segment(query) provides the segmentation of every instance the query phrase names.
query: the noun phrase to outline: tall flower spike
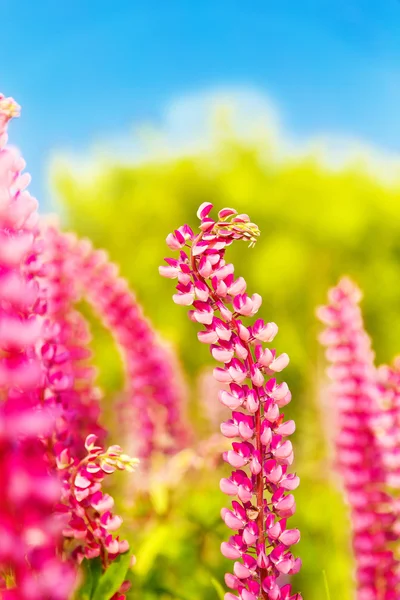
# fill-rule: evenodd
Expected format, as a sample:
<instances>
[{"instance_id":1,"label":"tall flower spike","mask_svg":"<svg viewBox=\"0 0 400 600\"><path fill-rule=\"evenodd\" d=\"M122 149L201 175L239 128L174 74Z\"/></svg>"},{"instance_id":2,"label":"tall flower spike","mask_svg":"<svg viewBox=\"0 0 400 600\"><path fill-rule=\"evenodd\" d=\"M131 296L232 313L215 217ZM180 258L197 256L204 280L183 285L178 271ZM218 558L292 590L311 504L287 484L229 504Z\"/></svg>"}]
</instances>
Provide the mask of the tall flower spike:
<instances>
[{"instance_id":1,"label":"tall flower spike","mask_svg":"<svg viewBox=\"0 0 400 600\"><path fill-rule=\"evenodd\" d=\"M298 486L299 478L287 471L294 460L292 445L288 438L295 428L293 421L285 421L279 409L290 402L291 396L286 383L277 383L274 375L284 369L288 362L287 354L277 356L275 351L264 347L261 342L271 342L277 332L277 326L259 319L247 327L242 319L256 314L262 302L259 294L247 295L245 280L241 277L235 279L233 265L225 261L225 249L236 240L244 240L253 246L260 232L245 213L238 215L234 209L221 209L215 222L209 215L213 205L204 202L196 213L200 220L200 232L196 236L187 224L180 227L167 237L168 248L179 251L178 259L166 258L167 265L160 267L160 275L178 280L177 292L173 297L175 303L192 307L188 318L204 327L198 334L199 341L210 345L211 354L220 365L213 371L217 381L230 386L219 393L219 401L232 411L232 417L220 425L223 435L233 439L232 448L223 454L223 458L233 469L229 478L221 479L221 491L235 499L230 509L222 509L222 518L234 534L220 547L224 556L235 561L232 574L226 574L225 582L232 591L225 594L225 600L301 600L300 594L292 593L290 584L283 583L281 577L297 573L301 565L300 560L293 557L289 548L300 540L299 530L287 528L287 520L295 511L295 500L290 492Z\"/></svg>"},{"instance_id":2,"label":"tall flower spike","mask_svg":"<svg viewBox=\"0 0 400 600\"><path fill-rule=\"evenodd\" d=\"M55 600L67 600L74 582L74 572L67 563L63 563L57 552L61 541L61 533L54 519L53 506L61 493L56 477L50 474L43 441L49 434L54 422L53 416L43 404L47 386L45 366L40 355L42 327L46 309L43 294L43 284L37 224L37 202L26 189L30 176L22 173L25 164L18 152L7 147L7 122L20 111L15 102L0 95L0 375L0 487L2 496L0 506L0 576L6 575L8 589L1 592L3 600L40 600L51 597Z\"/></svg>"},{"instance_id":3,"label":"tall flower spike","mask_svg":"<svg viewBox=\"0 0 400 600\"><path fill-rule=\"evenodd\" d=\"M55 404L59 414L53 438L55 443L55 452L59 454L66 449L76 458L83 458L86 454L84 443L88 434L95 434L102 443L105 437L105 430L99 425L101 391L95 384L96 371L88 361L93 357L88 346L91 338L88 324L82 315L74 307L79 297L79 288L74 282L74 264L69 254L70 242L68 236L62 236L55 225L41 224L46 266L46 295L47 305L46 340L41 352L49 373L52 394L46 401Z\"/></svg>"},{"instance_id":4,"label":"tall flower spike","mask_svg":"<svg viewBox=\"0 0 400 600\"><path fill-rule=\"evenodd\" d=\"M348 278L344 278L329 293L329 305L318 308L317 315L326 327L320 338L321 343L327 347L326 356L330 364L328 374L333 381L332 394L338 414L339 429L336 442L338 467L342 477L350 507L353 532L353 545L356 562L356 575L358 590L357 600L371 600L379 598L386 600L399 598L398 568L390 544L392 537L391 529L394 519L392 499L385 491L386 473L381 444L377 436L377 423L382 424L377 374L374 365L374 358L369 337L364 329L360 306L361 292Z\"/></svg>"},{"instance_id":5,"label":"tall flower spike","mask_svg":"<svg viewBox=\"0 0 400 600\"><path fill-rule=\"evenodd\" d=\"M374 431L382 452L382 458L385 469L386 481L387 485L393 489L400 489L400 357L396 357L391 366L383 365L378 368L378 380L380 395L380 400L381 410L374 421Z\"/></svg>"},{"instance_id":6,"label":"tall flower spike","mask_svg":"<svg viewBox=\"0 0 400 600\"><path fill-rule=\"evenodd\" d=\"M124 360L127 375L128 395L133 416L125 421L124 427L129 426L129 437L137 436L140 446L137 451L142 459L150 458L154 450L172 454L185 447L190 436L190 429L185 412L185 388L176 373L180 371L174 363L170 351L160 342L125 280L119 276L117 266L109 261L105 252L94 250L87 240L77 241L71 237L69 241L69 251L72 257L74 277L81 291L114 336ZM131 431L134 423L136 431Z\"/></svg>"}]
</instances>

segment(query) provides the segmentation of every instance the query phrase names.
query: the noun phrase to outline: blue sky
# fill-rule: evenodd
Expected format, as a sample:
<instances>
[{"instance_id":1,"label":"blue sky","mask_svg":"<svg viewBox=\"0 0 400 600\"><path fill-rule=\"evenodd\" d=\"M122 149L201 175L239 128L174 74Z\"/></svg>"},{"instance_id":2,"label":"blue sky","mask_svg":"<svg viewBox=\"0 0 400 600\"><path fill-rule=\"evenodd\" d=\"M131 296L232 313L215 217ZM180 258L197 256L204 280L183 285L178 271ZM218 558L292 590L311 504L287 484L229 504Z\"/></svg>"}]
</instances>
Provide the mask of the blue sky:
<instances>
[{"instance_id":1,"label":"blue sky","mask_svg":"<svg viewBox=\"0 0 400 600\"><path fill-rule=\"evenodd\" d=\"M82 152L96 141L124 134L133 124L145 121L161 125L166 106L183 96L221 88L251 89L267 95L277 107L287 131L300 136L331 132L355 136L388 150L400 152L400 0L394 0L113 0L18 0L0 0L1 27L0 90L15 97L23 107L23 118L12 126L12 138L22 149L33 177L32 190L47 203L46 172L49 157L56 151Z\"/></svg>"}]
</instances>

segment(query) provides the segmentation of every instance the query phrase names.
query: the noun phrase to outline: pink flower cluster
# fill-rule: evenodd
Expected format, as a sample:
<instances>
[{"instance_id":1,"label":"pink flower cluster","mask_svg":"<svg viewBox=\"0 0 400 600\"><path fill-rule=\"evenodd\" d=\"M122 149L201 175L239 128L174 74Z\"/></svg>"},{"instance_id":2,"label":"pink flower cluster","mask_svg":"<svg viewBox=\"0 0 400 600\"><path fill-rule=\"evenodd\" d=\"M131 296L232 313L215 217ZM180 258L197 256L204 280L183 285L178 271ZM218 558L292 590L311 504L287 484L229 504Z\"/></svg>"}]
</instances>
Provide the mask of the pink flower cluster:
<instances>
[{"instance_id":1,"label":"pink flower cluster","mask_svg":"<svg viewBox=\"0 0 400 600\"><path fill-rule=\"evenodd\" d=\"M73 307L79 298L73 270L73 262L70 257L68 236L62 236L55 226L44 225L41 229L44 245L42 256L46 267L45 294L47 305L47 317L43 334L46 341L41 351L52 385L52 393L46 400L47 404L52 404L57 414L56 429L53 435L55 453L61 452L66 448L76 457L81 458L86 454L84 442L88 434L96 434L102 442L106 432L99 424L101 391L95 384L96 371L90 363L92 353L88 346L91 339L88 324L82 315Z\"/></svg>"},{"instance_id":2,"label":"pink flower cluster","mask_svg":"<svg viewBox=\"0 0 400 600\"><path fill-rule=\"evenodd\" d=\"M95 251L88 240L80 241L71 238L69 244L69 255L72 259L72 268L73 276L82 292L114 336L124 360L127 377L127 393L133 413L128 421L129 425L129 436L136 435L140 445L137 451L141 458L149 459L154 452L172 453L186 447L190 438L190 426L185 417L185 409L184 404L186 392L179 379L179 366L174 364L172 354L162 345L125 280L118 275L118 267L109 261L105 251Z\"/></svg>"},{"instance_id":3,"label":"pink flower cluster","mask_svg":"<svg viewBox=\"0 0 400 600\"><path fill-rule=\"evenodd\" d=\"M211 355L222 365L214 369L214 376L218 381L229 385L229 389L220 391L219 398L221 403L232 411L232 417L221 425L222 434L233 439L232 448L223 454L223 459L234 469L229 477L221 480L221 490L235 499L230 508L222 509L222 518L233 533L228 542L224 542L221 548L223 555L234 561L233 574L228 573L225 579L227 586L234 591L225 594L225 600L256 600L260 598L271 600L300 600L300 594L292 592L291 585L281 580L299 571L301 562L292 555L290 548L300 540L299 530L287 528L287 519L295 513L295 499L291 493L299 484L299 478L288 470L294 459L292 445L288 437L295 431L294 421L285 421L279 410L290 402L291 395L286 383L278 383L275 376L287 366L289 360L286 354L277 355L276 351L262 345L273 341L278 329L275 324L258 319L251 325L246 325L244 319L255 315L260 307L262 298L257 294L247 295L244 277L235 278L233 264L225 262L225 249L236 240L246 240L253 246L259 234L257 226L251 223L249 217L229 208L219 211L217 221L210 217L211 203L204 203L199 207L200 232L196 235L188 225L181 226L167 237L168 248L179 252L178 258L166 258L167 265L160 267L160 274L178 281L173 299L176 304L193 307L189 312L190 320L205 327L197 333L199 341L210 345Z\"/></svg>"},{"instance_id":4,"label":"pink flower cluster","mask_svg":"<svg viewBox=\"0 0 400 600\"><path fill-rule=\"evenodd\" d=\"M2 493L0 505L0 576L1 598L5 600L68 600L77 582L76 571L83 558L101 557L103 571L119 554L128 551L128 544L112 534L123 521L112 512L113 500L102 488L104 476L118 469L131 470L137 461L124 454L118 445L102 450L106 431L99 424L101 394L95 384L96 373L91 364L90 335L87 323L75 306L84 293L88 297L112 331L127 356L127 372L133 403L143 417L143 430L135 428L148 454L153 451L158 430L153 431L160 406L169 440L158 449L169 453L172 447L179 449L187 442L187 432L182 417L184 396L182 388L177 385L173 361L152 330L123 279L117 277L116 268L89 246L59 232L56 227L39 223L37 202L26 189L30 179L23 171L25 164L19 153L7 146L7 127L10 119L19 114L19 107L13 100L0 95L0 482ZM123 600L129 584L125 582L113 600ZM126 426L133 428L134 417Z\"/></svg>"},{"instance_id":5,"label":"pink flower cluster","mask_svg":"<svg viewBox=\"0 0 400 600\"><path fill-rule=\"evenodd\" d=\"M41 439L49 435L54 421L54 416L43 402L50 383L40 355L41 335L46 306L43 296L42 268L39 255L37 202L28 194L29 175L21 173L25 165L18 152L7 147L7 124L10 118L18 115L18 107L14 101L0 96L0 356L0 475L2 495L0 506L0 568L6 576L7 589L2 591L2 598L38 600L49 597L59 600L67 598L74 582L74 574L69 565L62 562L58 552L61 541L61 532L53 513L53 507L60 493L60 487L55 474L51 472ZM62 579L63 587L57 586Z\"/></svg>"},{"instance_id":6,"label":"pink flower cluster","mask_svg":"<svg viewBox=\"0 0 400 600\"><path fill-rule=\"evenodd\" d=\"M89 435L84 443L88 455L81 460L73 459L66 448L56 462L60 471L66 471L59 510L68 516L68 524L63 531L63 535L72 541L70 551L79 564L83 558L92 558L101 557L104 571L112 560L129 549L129 543L125 540L121 541L112 535L122 524L122 518L113 514L114 499L102 491L102 484L105 476L113 473L118 469L132 472L139 461L126 456L118 445L110 446L105 452L101 446L96 445L97 439L95 435Z\"/></svg>"},{"instance_id":7,"label":"pink flower cluster","mask_svg":"<svg viewBox=\"0 0 400 600\"><path fill-rule=\"evenodd\" d=\"M94 384L95 371L87 362L91 357L91 352L87 347L90 337L85 319L73 308L79 297L77 286L70 283L74 280L73 261L69 254L69 237L61 235L55 227L42 227L44 246L42 256L46 269L44 289L47 306L47 312L42 334L44 339L41 354L48 377L49 393L44 396L46 406L51 408L56 417L53 432L48 441L48 458L55 466L61 485L61 492L54 510L55 515L62 517L61 524L67 522L62 531L64 539L63 552L71 564L79 565L84 557L90 559L101 556L103 571L121 553L129 551L129 544L112 535L121 524L123 519L111 513L113 498L102 491L103 475L112 473L117 469L131 471L138 461L122 454L120 446L112 446L104 453L101 446L96 446L97 436L104 438L105 432L98 423L100 408L98 400L100 395ZM117 599L124 600L130 582L124 582Z\"/></svg>"},{"instance_id":8,"label":"pink flower cluster","mask_svg":"<svg viewBox=\"0 0 400 600\"><path fill-rule=\"evenodd\" d=\"M348 279L344 278L329 293L329 304L318 309L318 317L327 326L319 340L327 347L326 355L330 365L328 373L333 382L332 391L338 416L339 430L336 441L338 466L343 479L351 514L359 600L396 600L400 594L400 566L390 544L398 538L394 526L398 509L393 497L387 492L387 485L399 484L398 472L399 462L398 435L399 378L392 369L384 367L377 371L374 366L374 358L369 337L365 332L359 304L361 297L359 289ZM384 407L387 402L389 410Z\"/></svg>"},{"instance_id":9,"label":"pink flower cluster","mask_svg":"<svg viewBox=\"0 0 400 600\"><path fill-rule=\"evenodd\" d=\"M380 447L383 465L385 470L386 482L389 487L393 489L400 489L400 356L393 361L393 366L382 365L377 369L378 387L381 401L380 405L382 409L378 414L373 423L374 427L374 432Z\"/></svg>"}]
</instances>

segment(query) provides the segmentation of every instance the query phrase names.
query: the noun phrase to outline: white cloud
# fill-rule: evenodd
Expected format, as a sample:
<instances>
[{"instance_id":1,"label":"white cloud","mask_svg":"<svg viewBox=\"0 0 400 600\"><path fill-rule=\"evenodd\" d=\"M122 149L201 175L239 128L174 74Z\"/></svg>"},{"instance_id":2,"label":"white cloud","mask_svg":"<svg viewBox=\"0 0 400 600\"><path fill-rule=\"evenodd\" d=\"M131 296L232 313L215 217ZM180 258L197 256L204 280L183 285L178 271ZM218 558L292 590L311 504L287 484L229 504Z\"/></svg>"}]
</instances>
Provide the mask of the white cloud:
<instances>
[{"instance_id":1,"label":"white cloud","mask_svg":"<svg viewBox=\"0 0 400 600\"><path fill-rule=\"evenodd\" d=\"M228 125L237 135L244 138L259 135L261 128L265 134L276 137L279 129L279 121L278 112L270 99L256 90L249 88L234 87L216 89L187 95L172 101L165 111L165 131L172 144L176 141L183 144L188 142L188 134L194 140L206 142L212 140L215 135L215 128L223 129L224 125Z\"/></svg>"},{"instance_id":2,"label":"white cloud","mask_svg":"<svg viewBox=\"0 0 400 600\"><path fill-rule=\"evenodd\" d=\"M377 148L365 141L349 136L329 132L317 133L303 138L295 137L285 130L280 117L279 111L267 95L251 88L238 86L205 90L185 95L172 100L165 108L158 126L134 124L130 134L116 137L94 145L91 150L80 156L61 156L61 161L82 176L92 177L104 162L116 161L128 164L156 160L162 161L175 156L205 151L214 144L216 136L232 133L242 139L253 140L261 143L267 141L273 148L273 154L276 160L313 156L330 169L339 170L353 164L362 165L367 172L389 184L400 181L400 155Z\"/></svg>"}]
</instances>

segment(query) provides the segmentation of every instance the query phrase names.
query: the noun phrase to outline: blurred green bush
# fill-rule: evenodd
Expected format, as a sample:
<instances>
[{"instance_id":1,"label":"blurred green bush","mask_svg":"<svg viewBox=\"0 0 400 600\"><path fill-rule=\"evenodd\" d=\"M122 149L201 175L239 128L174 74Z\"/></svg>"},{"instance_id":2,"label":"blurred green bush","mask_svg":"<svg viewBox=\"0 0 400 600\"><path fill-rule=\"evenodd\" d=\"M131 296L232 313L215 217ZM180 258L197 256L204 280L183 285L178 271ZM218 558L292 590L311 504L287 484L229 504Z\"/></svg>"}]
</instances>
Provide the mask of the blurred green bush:
<instances>
[{"instance_id":1,"label":"blurred green bush","mask_svg":"<svg viewBox=\"0 0 400 600\"><path fill-rule=\"evenodd\" d=\"M315 156L279 158L272 141L241 141L226 132L216 137L213 147L199 154L129 165L100 159L96 175L88 179L61 162L52 172L66 227L91 238L96 246L106 248L129 281L157 329L175 345L193 391L190 408L197 423L202 399L196 396L196 379L201 367L213 364L207 349L197 343L194 327L183 311L171 303L172 285L159 277L157 268L168 251L165 245L165 235L184 222L196 226L196 209L204 201L211 201L217 209L228 206L249 214L263 234L253 251L239 244L228 251L238 274L245 275L250 293L257 291L264 297L260 315L279 324L277 350L289 352L291 363L285 374L294 396L286 414L296 419L296 468L303 482L297 493L296 523L303 535L298 551L305 566L294 584L307 600L325 599L324 570L333 597L348 600L352 597L351 561L346 510L331 467L326 439L330 429L330 418L319 402L324 392L323 361L316 341L318 326L314 317L315 305L324 302L327 290L344 273L354 278L365 292L364 311L368 330L372 334L379 362L388 361L400 348L400 289L398 283L400 263L400 185L390 187L370 176L361 161L335 172L321 165ZM218 599L218 585L211 580L221 581L228 562L219 555L219 543L228 533L220 523L219 511L224 501L217 482L225 467L213 469L206 460L203 465L189 470L176 486L158 494L139 494L127 524L138 559L131 598L146 600L160 599L207 600ZM102 369L101 384L111 394L120 382L118 358L108 336L95 324L95 347ZM200 417L199 438L207 435L206 423Z\"/></svg>"}]
</instances>

